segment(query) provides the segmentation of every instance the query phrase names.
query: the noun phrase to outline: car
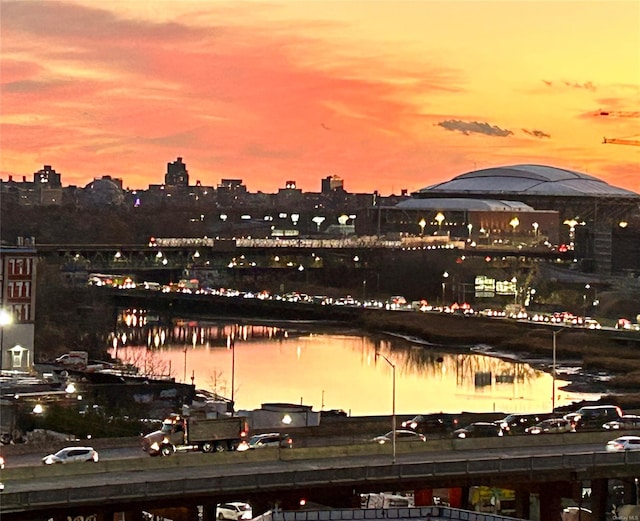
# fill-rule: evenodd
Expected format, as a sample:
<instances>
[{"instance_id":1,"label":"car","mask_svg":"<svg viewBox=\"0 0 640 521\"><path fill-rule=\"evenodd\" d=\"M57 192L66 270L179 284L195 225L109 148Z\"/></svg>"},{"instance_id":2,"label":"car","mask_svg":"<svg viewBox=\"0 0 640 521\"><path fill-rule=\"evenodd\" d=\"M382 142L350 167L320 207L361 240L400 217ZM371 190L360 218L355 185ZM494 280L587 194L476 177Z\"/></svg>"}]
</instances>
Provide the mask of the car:
<instances>
[{"instance_id":1,"label":"car","mask_svg":"<svg viewBox=\"0 0 640 521\"><path fill-rule=\"evenodd\" d=\"M465 427L455 430L452 435L455 438L459 438L463 439L467 438L488 437L499 437L504 435L504 433L500 426L490 422L473 422Z\"/></svg>"},{"instance_id":2,"label":"car","mask_svg":"<svg viewBox=\"0 0 640 521\"><path fill-rule=\"evenodd\" d=\"M494 422L502 429L505 434L513 435L514 434L520 434L524 433L526 429L548 418L549 415L545 414L529 414L516 413L508 415L502 419Z\"/></svg>"},{"instance_id":3,"label":"car","mask_svg":"<svg viewBox=\"0 0 640 521\"><path fill-rule=\"evenodd\" d=\"M42 463L46 465L55 464L64 464L76 462L99 462L99 455L97 451L91 447L84 447L78 446L76 447L67 447L60 450L54 454L50 454L42 458Z\"/></svg>"},{"instance_id":4,"label":"car","mask_svg":"<svg viewBox=\"0 0 640 521\"><path fill-rule=\"evenodd\" d=\"M252 519L252 508L249 503L236 501L234 502L230 502L218 504L216 507L216 518L219 520L230 520L235 521Z\"/></svg>"},{"instance_id":5,"label":"car","mask_svg":"<svg viewBox=\"0 0 640 521\"><path fill-rule=\"evenodd\" d=\"M608 441L605 448L608 452L615 452L635 450L640 450L640 436L624 436Z\"/></svg>"},{"instance_id":6,"label":"car","mask_svg":"<svg viewBox=\"0 0 640 521\"><path fill-rule=\"evenodd\" d=\"M612 420L607 422L602 425L603 429L608 430L616 430L635 429L640 428L640 415L624 415L618 419Z\"/></svg>"},{"instance_id":7,"label":"car","mask_svg":"<svg viewBox=\"0 0 640 521\"><path fill-rule=\"evenodd\" d=\"M585 317L583 326L588 329L601 329L601 325L597 320L587 317Z\"/></svg>"},{"instance_id":8,"label":"car","mask_svg":"<svg viewBox=\"0 0 640 521\"><path fill-rule=\"evenodd\" d=\"M412 430L425 435L429 432L437 432L441 433L448 432L456 428L458 424L458 420L456 416L451 414L441 414L417 415L410 419L402 422L401 425L402 429Z\"/></svg>"},{"instance_id":9,"label":"car","mask_svg":"<svg viewBox=\"0 0 640 521\"><path fill-rule=\"evenodd\" d=\"M5 467L5 458L2 456L0 456L0 470L4 469Z\"/></svg>"},{"instance_id":10,"label":"car","mask_svg":"<svg viewBox=\"0 0 640 521\"><path fill-rule=\"evenodd\" d=\"M529 427L525 429L525 433L530 434L553 434L575 432L574 425L571 421L563 418L549 418Z\"/></svg>"},{"instance_id":11,"label":"car","mask_svg":"<svg viewBox=\"0 0 640 521\"><path fill-rule=\"evenodd\" d=\"M276 448L293 448L293 439L287 434L275 432L271 433L259 434L253 436L247 441L247 449Z\"/></svg>"},{"instance_id":12,"label":"car","mask_svg":"<svg viewBox=\"0 0 640 521\"><path fill-rule=\"evenodd\" d=\"M573 422L576 429L600 429L605 422L618 419L624 415L620 407L613 405L599 405L597 406L585 406L572 413L567 414L562 417Z\"/></svg>"},{"instance_id":13,"label":"car","mask_svg":"<svg viewBox=\"0 0 640 521\"><path fill-rule=\"evenodd\" d=\"M395 430L395 436L396 442L412 442L410 441L425 442L427 438L422 434L411 430L401 429L403 430ZM393 431L389 431L389 432L383 435L377 436L370 441L380 444L393 443Z\"/></svg>"}]
</instances>

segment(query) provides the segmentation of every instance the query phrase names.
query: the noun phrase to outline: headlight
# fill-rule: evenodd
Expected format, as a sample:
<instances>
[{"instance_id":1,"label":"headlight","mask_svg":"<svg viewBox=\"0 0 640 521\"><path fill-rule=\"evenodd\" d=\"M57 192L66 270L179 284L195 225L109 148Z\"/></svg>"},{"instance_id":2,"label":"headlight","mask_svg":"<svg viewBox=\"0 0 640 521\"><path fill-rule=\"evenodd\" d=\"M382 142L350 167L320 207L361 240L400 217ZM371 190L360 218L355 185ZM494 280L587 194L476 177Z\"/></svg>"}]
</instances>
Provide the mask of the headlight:
<instances>
[{"instance_id":1,"label":"headlight","mask_svg":"<svg viewBox=\"0 0 640 521\"><path fill-rule=\"evenodd\" d=\"M160 447L158 443L159 442L155 442L150 445L150 449L154 451L158 451Z\"/></svg>"}]
</instances>

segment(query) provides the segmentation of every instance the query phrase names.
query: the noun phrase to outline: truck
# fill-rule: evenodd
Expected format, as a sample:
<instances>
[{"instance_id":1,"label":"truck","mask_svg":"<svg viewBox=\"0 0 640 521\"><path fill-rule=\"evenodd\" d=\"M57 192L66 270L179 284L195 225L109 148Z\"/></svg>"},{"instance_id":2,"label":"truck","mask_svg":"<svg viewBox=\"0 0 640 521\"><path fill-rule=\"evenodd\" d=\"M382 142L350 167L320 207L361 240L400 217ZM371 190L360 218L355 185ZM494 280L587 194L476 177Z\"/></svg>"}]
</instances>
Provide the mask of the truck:
<instances>
[{"instance_id":1,"label":"truck","mask_svg":"<svg viewBox=\"0 0 640 521\"><path fill-rule=\"evenodd\" d=\"M249 425L246 417L237 416L229 417L208 418L194 417L174 414L163 421L161 429L148 434L143 438L142 447L150 456L168 456L178 451L223 452L229 450L237 450L241 444L246 444L249 436Z\"/></svg>"}]
</instances>

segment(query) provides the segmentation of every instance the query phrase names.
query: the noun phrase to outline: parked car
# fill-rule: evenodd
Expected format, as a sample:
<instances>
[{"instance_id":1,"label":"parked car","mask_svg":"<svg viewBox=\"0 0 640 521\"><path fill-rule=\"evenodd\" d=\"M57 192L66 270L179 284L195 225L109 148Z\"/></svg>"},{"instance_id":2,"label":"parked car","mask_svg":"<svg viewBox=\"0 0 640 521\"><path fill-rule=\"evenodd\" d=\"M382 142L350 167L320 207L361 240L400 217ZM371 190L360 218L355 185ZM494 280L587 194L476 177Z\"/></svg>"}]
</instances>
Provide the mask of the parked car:
<instances>
[{"instance_id":1,"label":"parked car","mask_svg":"<svg viewBox=\"0 0 640 521\"><path fill-rule=\"evenodd\" d=\"M523 414L515 413L508 415L504 418L495 422L503 430L504 434L520 434L524 433L526 429L548 418L549 414Z\"/></svg>"},{"instance_id":2,"label":"parked car","mask_svg":"<svg viewBox=\"0 0 640 521\"><path fill-rule=\"evenodd\" d=\"M425 435L431 432L445 433L454 430L458 424L458 420L456 416L452 414L432 414L428 415L417 415L409 420L403 421L400 426L404 429L412 430Z\"/></svg>"},{"instance_id":3,"label":"parked car","mask_svg":"<svg viewBox=\"0 0 640 521\"><path fill-rule=\"evenodd\" d=\"M252 508L248 503L242 502L230 502L226 503L217 504L216 511L216 518L219 520L228 520L235 521L252 519Z\"/></svg>"},{"instance_id":4,"label":"parked car","mask_svg":"<svg viewBox=\"0 0 640 521\"><path fill-rule=\"evenodd\" d=\"M607 451L611 452L615 452L631 450L640 450L640 436L622 436L608 442L605 447Z\"/></svg>"},{"instance_id":5,"label":"parked car","mask_svg":"<svg viewBox=\"0 0 640 521\"><path fill-rule=\"evenodd\" d=\"M290 435L276 432L270 433L258 434L251 437L246 444L247 449L278 448L293 448L293 440Z\"/></svg>"},{"instance_id":6,"label":"parked car","mask_svg":"<svg viewBox=\"0 0 640 521\"><path fill-rule=\"evenodd\" d=\"M500 426L490 422L475 422L456 430L452 433L454 438L460 438L493 437L503 436L504 434Z\"/></svg>"},{"instance_id":7,"label":"parked car","mask_svg":"<svg viewBox=\"0 0 640 521\"><path fill-rule=\"evenodd\" d=\"M640 429L640 415L624 415L617 419L605 423L601 426L606 430L615 430L636 429Z\"/></svg>"},{"instance_id":8,"label":"parked car","mask_svg":"<svg viewBox=\"0 0 640 521\"><path fill-rule=\"evenodd\" d=\"M571 421L563 418L549 418L527 428L524 430L528 434L553 434L575 432L574 425Z\"/></svg>"},{"instance_id":9,"label":"parked car","mask_svg":"<svg viewBox=\"0 0 640 521\"><path fill-rule=\"evenodd\" d=\"M60 450L54 454L50 454L42 458L42 463L46 465L53 464L64 464L76 462L98 462L99 458L98 452L91 447L68 447Z\"/></svg>"},{"instance_id":10,"label":"parked car","mask_svg":"<svg viewBox=\"0 0 640 521\"><path fill-rule=\"evenodd\" d=\"M598 406L585 406L572 413L564 415L564 418L574 423L576 429L600 429L605 422L618 419L624 415L620 407L613 405L600 405Z\"/></svg>"},{"instance_id":11,"label":"parked car","mask_svg":"<svg viewBox=\"0 0 640 521\"><path fill-rule=\"evenodd\" d=\"M422 434L411 430L404 430L396 430L395 433L396 438L396 442L409 442L413 441L424 442L426 441L426 437ZM378 436L374 437L371 441L380 444L393 443L393 431L389 431L389 432L383 435Z\"/></svg>"}]
</instances>

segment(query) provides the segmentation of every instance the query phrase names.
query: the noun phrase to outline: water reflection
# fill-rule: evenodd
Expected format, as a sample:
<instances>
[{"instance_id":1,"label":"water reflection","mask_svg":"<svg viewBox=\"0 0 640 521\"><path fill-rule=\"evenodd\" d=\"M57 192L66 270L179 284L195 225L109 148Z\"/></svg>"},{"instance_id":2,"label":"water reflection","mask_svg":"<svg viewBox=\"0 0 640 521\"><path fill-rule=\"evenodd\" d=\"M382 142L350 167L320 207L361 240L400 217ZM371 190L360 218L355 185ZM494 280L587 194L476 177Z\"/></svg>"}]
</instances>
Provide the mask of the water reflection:
<instances>
[{"instance_id":1,"label":"water reflection","mask_svg":"<svg viewBox=\"0 0 640 521\"><path fill-rule=\"evenodd\" d=\"M343 409L354 415L384 415L390 413L392 406L392 367L374 356L377 351L396 365L396 410L398 414L473 411L532 412L551 411L552 376L523 362L506 360L475 352L451 352L413 343L401 338L372 336L357 332L316 331L306 326L277 327L269 325L184 321L167 328L144 320L128 327L124 321L112 339L112 355L135 365L148 374L165 374L235 399L237 409L251 410L269 402L303 403L316 409ZM599 396L564 392L560 388L556 396L556 407L582 399L593 399ZM566 382L556 381L559 388Z\"/></svg>"}]
</instances>

